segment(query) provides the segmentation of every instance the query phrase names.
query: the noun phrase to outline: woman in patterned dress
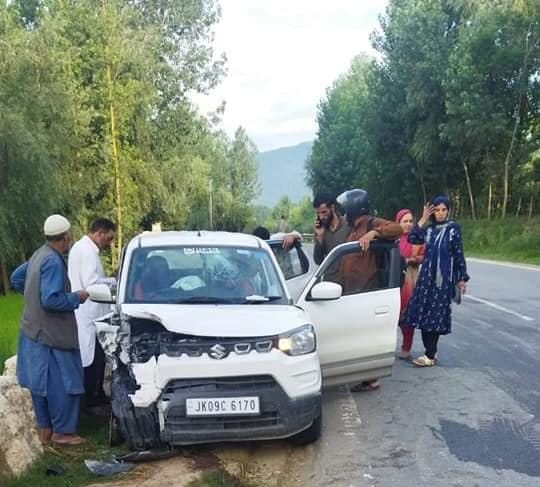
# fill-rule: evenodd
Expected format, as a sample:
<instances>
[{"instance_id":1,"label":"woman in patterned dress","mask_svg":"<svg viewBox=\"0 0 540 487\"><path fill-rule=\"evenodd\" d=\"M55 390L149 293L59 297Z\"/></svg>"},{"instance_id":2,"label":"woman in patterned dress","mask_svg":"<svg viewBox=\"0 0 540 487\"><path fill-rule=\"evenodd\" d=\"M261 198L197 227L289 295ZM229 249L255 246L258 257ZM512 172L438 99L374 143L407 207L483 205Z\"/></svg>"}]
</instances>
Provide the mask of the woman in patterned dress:
<instances>
[{"instance_id":1,"label":"woman in patterned dress","mask_svg":"<svg viewBox=\"0 0 540 487\"><path fill-rule=\"evenodd\" d=\"M401 298L400 319L399 324L402 334L402 343L398 357L401 359L409 359L413 341L415 328L409 325L404 321L405 313L407 307L413 294L414 288L418 279L419 271L419 266L422 264L424 256L424 245L414 245L408 242L409 235L414 225L414 220L413 213L408 209L401 209L396 216L396 222L401 225L403 232L399 240L399 249L401 257L405 259L406 267L406 272L400 294Z\"/></svg>"},{"instance_id":2,"label":"woman in patterned dress","mask_svg":"<svg viewBox=\"0 0 540 487\"><path fill-rule=\"evenodd\" d=\"M469 277L467 273L460 227L457 223L449 219L450 201L446 196L438 195L424 209L422 217L409 235L409 242L414 245L426 244L424 260L413 296L406 311L405 322L421 330L423 342L426 354L412 361L418 366L435 366L439 336L451 333L451 303L456 294L465 293Z\"/></svg>"}]
</instances>

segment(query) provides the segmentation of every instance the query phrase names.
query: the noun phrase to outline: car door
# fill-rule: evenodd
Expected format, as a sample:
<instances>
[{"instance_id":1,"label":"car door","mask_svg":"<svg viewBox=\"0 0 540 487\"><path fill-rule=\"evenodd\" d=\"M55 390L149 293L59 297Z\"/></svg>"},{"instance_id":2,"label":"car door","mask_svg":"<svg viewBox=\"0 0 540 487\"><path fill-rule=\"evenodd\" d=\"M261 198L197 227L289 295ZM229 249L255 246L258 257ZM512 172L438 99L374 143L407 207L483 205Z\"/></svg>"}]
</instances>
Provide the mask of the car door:
<instances>
[{"instance_id":1,"label":"car door","mask_svg":"<svg viewBox=\"0 0 540 487\"><path fill-rule=\"evenodd\" d=\"M390 375L394 361L397 335L396 331L400 312L400 280L401 270L399 252L394 242L374 241L367 252L363 253L356 241L338 246L328 255L300 295L296 304L308 312L316 331L324 386L332 386L346 384ZM337 294L321 298L321 293L313 290L316 285L326 282L335 282L329 286L324 284L325 288L337 289ZM358 272L362 266L368 269L363 272Z\"/></svg>"},{"instance_id":2,"label":"car door","mask_svg":"<svg viewBox=\"0 0 540 487\"><path fill-rule=\"evenodd\" d=\"M309 259L303 250L301 243L297 241L294 246L289 249L283 249L283 240L277 239L267 242L275 256L278 263L285 278L288 290L294 301L297 300L304 289L311 275L313 266L310 263Z\"/></svg>"}]
</instances>

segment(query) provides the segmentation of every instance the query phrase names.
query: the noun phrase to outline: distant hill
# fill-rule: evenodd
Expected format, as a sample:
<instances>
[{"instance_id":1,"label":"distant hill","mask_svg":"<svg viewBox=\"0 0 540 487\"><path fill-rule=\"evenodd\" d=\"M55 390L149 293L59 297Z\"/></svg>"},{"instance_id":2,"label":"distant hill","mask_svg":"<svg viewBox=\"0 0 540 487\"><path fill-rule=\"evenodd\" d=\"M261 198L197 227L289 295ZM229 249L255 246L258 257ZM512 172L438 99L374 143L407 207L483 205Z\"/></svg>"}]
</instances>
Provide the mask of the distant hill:
<instances>
[{"instance_id":1,"label":"distant hill","mask_svg":"<svg viewBox=\"0 0 540 487\"><path fill-rule=\"evenodd\" d=\"M294 146L284 147L269 151L261 152L258 154L259 166L259 180L262 191L257 203L272 207L278 202L281 197L288 196L293 202L297 202L305 196L311 196L311 192L305 181L305 162L311 151L312 142L305 142Z\"/></svg>"}]
</instances>

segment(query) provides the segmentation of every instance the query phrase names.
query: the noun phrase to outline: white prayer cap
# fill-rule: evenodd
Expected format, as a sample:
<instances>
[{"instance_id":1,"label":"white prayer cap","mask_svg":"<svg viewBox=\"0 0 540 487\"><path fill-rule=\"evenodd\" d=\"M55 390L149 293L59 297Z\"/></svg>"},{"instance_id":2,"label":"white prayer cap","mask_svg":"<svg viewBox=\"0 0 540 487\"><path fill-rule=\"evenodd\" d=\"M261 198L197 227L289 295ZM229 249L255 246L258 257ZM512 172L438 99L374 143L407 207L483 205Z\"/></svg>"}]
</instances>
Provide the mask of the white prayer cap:
<instances>
[{"instance_id":1,"label":"white prayer cap","mask_svg":"<svg viewBox=\"0 0 540 487\"><path fill-rule=\"evenodd\" d=\"M44 232L45 236L57 236L69 231L71 226L68 220L60 214L55 214L50 216L45 220L44 227Z\"/></svg>"}]
</instances>

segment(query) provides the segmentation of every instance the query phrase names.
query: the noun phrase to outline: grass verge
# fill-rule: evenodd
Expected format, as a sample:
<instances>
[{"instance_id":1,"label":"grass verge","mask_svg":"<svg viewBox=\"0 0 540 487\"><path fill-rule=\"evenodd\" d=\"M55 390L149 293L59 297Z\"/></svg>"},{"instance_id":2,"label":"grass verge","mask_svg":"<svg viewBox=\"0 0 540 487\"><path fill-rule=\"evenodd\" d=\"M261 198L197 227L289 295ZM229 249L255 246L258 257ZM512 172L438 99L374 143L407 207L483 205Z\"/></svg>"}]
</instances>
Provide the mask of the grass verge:
<instances>
[{"instance_id":1,"label":"grass verge","mask_svg":"<svg viewBox=\"0 0 540 487\"><path fill-rule=\"evenodd\" d=\"M0 374L2 373L4 365L4 361L9 357L16 353L19 325L23 302L22 295L11 294L11 295L0 297Z\"/></svg>"},{"instance_id":2,"label":"grass verge","mask_svg":"<svg viewBox=\"0 0 540 487\"><path fill-rule=\"evenodd\" d=\"M514 218L507 218L504 222L500 220L459 220L463 230L463 238L466 256L480 257L489 259L540 265L540 219Z\"/></svg>"}]
</instances>

